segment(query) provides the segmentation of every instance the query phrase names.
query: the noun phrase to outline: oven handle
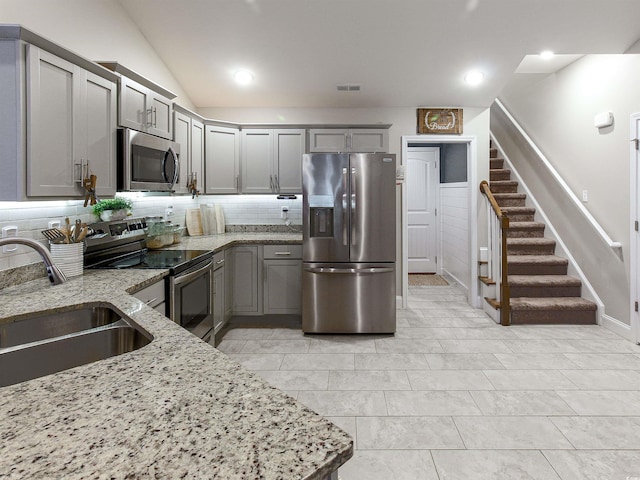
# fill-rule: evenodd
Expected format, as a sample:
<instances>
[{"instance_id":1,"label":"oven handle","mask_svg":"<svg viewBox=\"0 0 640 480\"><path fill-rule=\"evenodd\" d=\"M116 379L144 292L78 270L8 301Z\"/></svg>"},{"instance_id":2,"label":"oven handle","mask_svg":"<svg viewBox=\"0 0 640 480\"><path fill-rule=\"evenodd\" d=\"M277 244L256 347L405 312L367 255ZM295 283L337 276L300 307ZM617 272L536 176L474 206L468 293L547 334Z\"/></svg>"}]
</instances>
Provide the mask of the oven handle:
<instances>
[{"instance_id":1,"label":"oven handle","mask_svg":"<svg viewBox=\"0 0 640 480\"><path fill-rule=\"evenodd\" d=\"M180 285L184 283L187 283L200 276L208 270L211 271L213 265L212 261L207 261L204 266L194 271L183 274L177 275L172 278L174 286Z\"/></svg>"}]
</instances>

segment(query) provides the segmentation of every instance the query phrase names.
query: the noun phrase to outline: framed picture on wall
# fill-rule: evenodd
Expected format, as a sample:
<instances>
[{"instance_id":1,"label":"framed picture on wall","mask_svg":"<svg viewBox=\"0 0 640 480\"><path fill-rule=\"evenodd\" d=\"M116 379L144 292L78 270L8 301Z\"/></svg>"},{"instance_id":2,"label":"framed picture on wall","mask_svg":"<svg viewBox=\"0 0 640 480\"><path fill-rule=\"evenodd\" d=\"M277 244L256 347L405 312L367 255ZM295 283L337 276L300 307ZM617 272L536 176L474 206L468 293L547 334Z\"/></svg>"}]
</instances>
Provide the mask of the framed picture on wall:
<instances>
[{"instance_id":1,"label":"framed picture on wall","mask_svg":"<svg viewBox=\"0 0 640 480\"><path fill-rule=\"evenodd\" d=\"M417 108L417 134L462 134L463 130L463 108Z\"/></svg>"}]
</instances>

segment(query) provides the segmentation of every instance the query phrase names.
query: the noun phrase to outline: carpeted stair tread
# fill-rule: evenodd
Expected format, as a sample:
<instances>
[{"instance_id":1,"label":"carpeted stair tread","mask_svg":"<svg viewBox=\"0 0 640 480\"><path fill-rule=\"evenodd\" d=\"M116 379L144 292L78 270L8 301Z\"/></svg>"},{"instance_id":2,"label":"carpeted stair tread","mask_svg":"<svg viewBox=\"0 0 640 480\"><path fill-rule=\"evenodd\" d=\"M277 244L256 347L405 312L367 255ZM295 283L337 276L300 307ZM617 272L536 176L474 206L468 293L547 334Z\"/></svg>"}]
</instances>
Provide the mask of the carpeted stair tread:
<instances>
[{"instance_id":1,"label":"carpeted stair tread","mask_svg":"<svg viewBox=\"0 0 640 480\"><path fill-rule=\"evenodd\" d=\"M492 148L494 147L490 148L490 158L497 158L498 152L497 148Z\"/></svg>"},{"instance_id":2,"label":"carpeted stair tread","mask_svg":"<svg viewBox=\"0 0 640 480\"><path fill-rule=\"evenodd\" d=\"M510 221L509 226L506 232L508 238L538 238L543 237L544 234L545 224L538 222L526 222Z\"/></svg>"},{"instance_id":3,"label":"carpeted stair tread","mask_svg":"<svg viewBox=\"0 0 640 480\"><path fill-rule=\"evenodd\" d=\"M517 286L541 286L545 285L554 286L581 286L581 281L577 278L566 275L508 275L509 283L510 287Z\"/></svg>"},{"instance_id":4,"label":"carpeted stair tread","mask_svg":"<svg viewBox=\"0 0 640 480\"><path fill-rule=\"evenodd\" d=\"M526 229L530 229L545 228L546 224L539 222L532 221L530 222L510 222L509 227L509 228Z\"/></svg>"},{"instance_id":5,"label":"carpeted stair tread","mask_svg":"<svg viewBox=\"0 0 640 480\"><path fill-rule=\"evenodd\" d=\"M577 278L565 275L509 275L509 283L511 295L515 298L521 297L525 297L529 298L534 297L581 297L581 281Z\"/></svg>"},{"instance_id":6,"label":"carpeted stair tread","mask_svg":"<svg viewBox=\"0 0 640 480\"><path fill-rule=\"evenodd\" d=\"M507 206L525 206L526 194L518 193L495 193L494 197L500 207Z\"/></svg>"},{"instance_id":7,"label":"carpeted stair tread","mask_svg":"<svg viewBox=\"0 0 640 480\"><path fill-rule=\"evenodd\" d=\"M535 214L536 209L532 207L502 207L501 210L508 215L511 214Z\"/></svg>"},{"instance_id":8,"label":"carpeted stair tread","mask_svg":"<svg viewBox=\"0 0 640 480\"><path fill-rule=\"evenodd\" d=\"M574 310L597 311L597 305L591 301L578 297L547 297L539 298L521 297L511 298L510 306L512 311L521 311L526 310L535 311L554 310L567 311Z\"/></svg>"},{"instance_id":9,"label":"carpeted stair tread","mask_svg":"<svg viewBox=\"0 0 640 480\"><path fill-rule=\"evenodd\" d=\"M514 207L506 206L501 208L502 212L507 215L511 222L526 221L534 221L534 218L536 209L531 207Z\"/></svg>"},{"instance_id":10,"label":"carpeted stair tread","mask_svg":"<svg viewBox=\"0 0 640 480\"><path fill-rule=\"evenodd\" d=\"M509 274L518 275L566 275L568 266L568 259L554 255L507 255Z\"/></svg>"},{"instance_id":11,"label":"carpeted stair tread","mask_svg":"<svg viewBox=\"0 0 640 480\"><path fill-rule=\"evenodd\" d=\"M490 182L501 181L505 181L510 180L511 176L511 170L507 169L497 168L491 168L489 174L490 172Z\"/></svg>"},{"instance_id":12,"label":"carpeted stair tread","mask_svg":"<svg viewBox=\"0 0 640 480\"><path fill-rule=\"evenodd\" d=\"M503 167L504 163L504 159L500 158L490 158L490 169L500 169Z\"/></svg>"},{"instance_id":13,"label":"carpeted stair tread","mask_svg":"<svg viewBox=\"0 0 640 480\"><path fill-rule=\"evenodd\" d=\"M507 180L492 180L490 183L491 192L495 194L502 193L517 193L518 185L519 184L517 181Z\"/></svg>"},{"instance_id":14,"label":"carpeted stair tread","mask_svg":"<svg viewBox=\"0 0 640 480\"><path fill-rule=\"evenodd\" d=\"M496 180L490 182L490 186L492 189L497 186L507 186L505 185L512 186L516 186L516 188L519 184L519 182L514 180Z\"/></svg>"},{"instance_id":15,"label":"carpeted stair tread","mask_svg":"<svg viewBox=\"0 0 640 480\"><path fill-rule=\"evenodd\" d=\"M554 254L556 242L552 239L543 237L533 238L519 238L509 237L506 239L507 243L507 251L508 255L549 255Z\"/></svg>"}]
</instances>

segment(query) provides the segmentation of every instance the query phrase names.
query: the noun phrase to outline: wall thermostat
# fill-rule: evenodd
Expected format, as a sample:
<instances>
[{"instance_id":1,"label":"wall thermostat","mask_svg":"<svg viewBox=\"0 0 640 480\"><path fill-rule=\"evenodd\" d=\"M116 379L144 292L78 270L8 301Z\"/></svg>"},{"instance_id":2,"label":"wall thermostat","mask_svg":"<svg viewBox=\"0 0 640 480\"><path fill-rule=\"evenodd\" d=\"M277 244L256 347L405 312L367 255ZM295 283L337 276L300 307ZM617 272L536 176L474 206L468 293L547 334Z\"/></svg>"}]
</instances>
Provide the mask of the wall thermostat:
<instances>
[{"instance_id":1,"label":"wall thermostat","mask_svg":"<svg viewBox=\"0 0 640 480\"><path fill-rule=\"evenodd\" d=\"M613 112L603 112L598 114L594 118L594 126L597 128L602 128L611 126L614 122Z\"/></svg>"}]
</instances>

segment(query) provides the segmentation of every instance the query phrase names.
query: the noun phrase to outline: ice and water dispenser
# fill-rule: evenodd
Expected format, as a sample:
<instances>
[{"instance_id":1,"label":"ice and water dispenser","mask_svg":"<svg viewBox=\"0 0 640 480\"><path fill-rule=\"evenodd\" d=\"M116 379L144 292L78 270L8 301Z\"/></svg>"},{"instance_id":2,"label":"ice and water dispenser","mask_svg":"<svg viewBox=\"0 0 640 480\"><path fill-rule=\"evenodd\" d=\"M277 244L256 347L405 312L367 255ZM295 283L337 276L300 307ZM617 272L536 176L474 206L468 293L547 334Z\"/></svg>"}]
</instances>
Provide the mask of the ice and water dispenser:
<instances>
[{"instance_id":1,"label":"ice and water dispenser","mask_svg":"<svg viewBox=\"0 0 640 480\"><path fill-rule=\"evenodd\" d=\"M333 237L333 221L334 209L333 196L329 195L311 195L309 198L310 227L309 232L310 237Z\"/></svg>"}]
</instances>

